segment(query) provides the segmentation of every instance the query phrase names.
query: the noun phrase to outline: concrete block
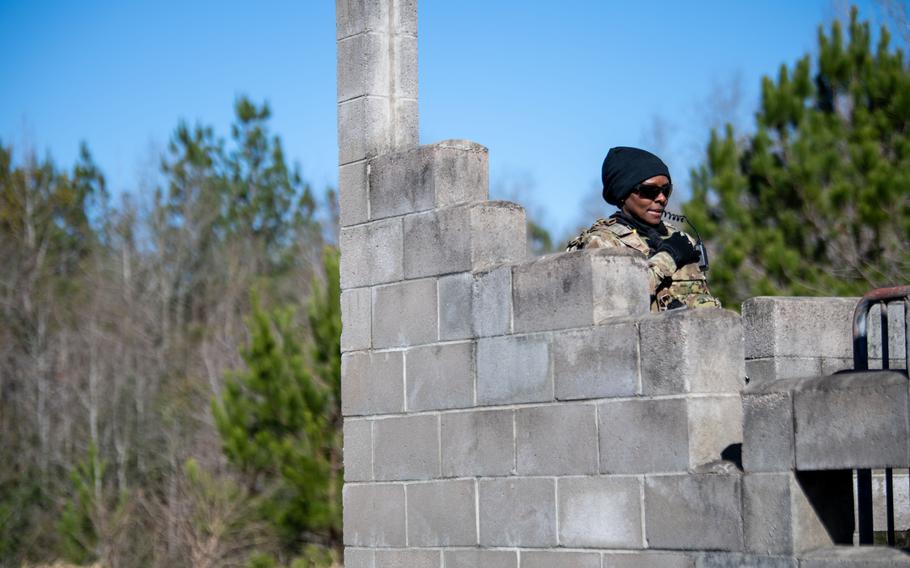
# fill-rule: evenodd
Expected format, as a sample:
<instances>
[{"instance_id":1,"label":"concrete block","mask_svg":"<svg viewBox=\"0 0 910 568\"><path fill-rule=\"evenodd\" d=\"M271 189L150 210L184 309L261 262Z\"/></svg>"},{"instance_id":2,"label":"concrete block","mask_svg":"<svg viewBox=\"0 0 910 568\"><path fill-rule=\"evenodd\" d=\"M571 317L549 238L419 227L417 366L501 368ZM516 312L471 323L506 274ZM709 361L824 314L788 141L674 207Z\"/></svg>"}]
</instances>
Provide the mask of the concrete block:
<instances>
[{"instance_id":1,"label":"concrete block","mask_svg":"<svg viewBox=\"0 0 910 568\"><path fill-rule=\"evenodd\" d=\"M401 219L391 219L374 223L342 228L340 232L340 273L342 289L346 289L400 280L403 276L403 237Z\"/></svg>"},{"instance_id":2,"label":"concrete block","mask_svg":"<svg viewBox=\"0 0 910 568\"><path fill-rule=\"evenodd\" d=\"M675 552L632 551L628 552L611 552L603 554L603 568L694 568L694 558L683 553Z\"/></svg>"},{"instance_id":3,"label":"concrete block","mask_svg":"<svg viewBox=\"0 0 910 568\"><path fill-rule=\"evenodd\" d=\"M557 546L555 488L554 479L528 478L503 478L501 479L481 479L478 486L479 494L479 512L480 546L543 548Z\"/></svg>"},{"instance_id":4,"label":"concrete block","mask_svg":"<svg viewBox=\"0 0 910 568\"><path fill-rule=\"evenodd\" d=\"M730 310L676 310L643 318L640 323L640 330L642 390L644 394L716 393L739 393L745 385L742 330L740 316Z\"/></svg>"},{"instance_id":5,"label":"concrete block","mask_svg":"<svg viewBox=\"0 0 910 568\"><path fill-rule=\"evenodd\" d=\"M407 244L404 253L404 272L406 279L474 270L484 270L499 264L520 261L527 255L526 244L526 224L524 211L519 205L500 201L490 201L473 204L451 207L418 213L404 217L404 233Z\"/></svg>"},{"instance_id":6,"label":"concrete block","mask_svg":"<svg viewBox=\"0 0 910 568\"><path fill-rule=\"evenodd\" d=\"M480 410L467 412L445 413L441 417L442 473L443 477L480 476L498 476L511 474L515 466L514 421L512 410Z\"/></svg>"},{"instance_id":7,"label":"concrete block","mask_svg":"<svg viewBox=\"0 0 910 568\"><path fill-rule=\"evenodd\" d=\"M370 162L370 210L373 219L423 211L455 205L485 201L488 196L488 150L479 144L463 140L448 140L400 153L381 155Z\"/></svg>"},{"instance_id":8,"label":"concrete block","mask_svg":"<svg viewBox=\"0 0 910 568\"><path fill-rule=\"evenodd\" d=\"M405 519L405 501L404 486L400 484L376 484L354 485L346 484L343 489L343 532L344 544L348 546L375 547L403 547L406 542Z\"/></svg>"},{"instance_id":9,"label":"concrete block","mask_svg":"<svg viewBox=\"0 0 910 568\"><path fill-rule=\"evenodd\" d=\"M583 477L579 478L565 478L558 481L559 540L561 546L583 548L643 548L641 509L641 484L639 478L627 477Z\"/></svg>"},{"instance_id":10,"label":"concrete block","mask_svg":"<svg viewBox=\"0 0 910 568\"><path fill-rule=\"evenodd\" d=\"M530 336L509 336L479 339L476 346L477 404L507 404L548 401L553 399L553 389L549 348L547 337L540 335Z\"/></svg>"},{"instance_id":11,"label":"concrete block","mask_svg":"<svg viewBox=\"0 0 910 568\"><path fill-rule=\"evenodd\" d=\"M822 376L831 375L840 372L854 369L854 363L853 359L839 358L820 358L821 367L820 372L813 375L804 375L807 376ZM872 361L870 364L870 368L876 368L872 365L877 361ZM895 367L899 368L902 366L898 365ZM880 364L876 366L880 367Z\"/></svg>"},{"instance_id":12,"label":"concrete block","mask_svg":"<svg viewBox=\"0 0 910 568\"><path fill-rule=\"evenodd\" d=\"M789 389L790 381L785 378L774 381L751 383L744 391L742 396L743 414L743 465L746 472L783 472L795 468L795 449L793 403L793 397Z\"/></svg>"},{"instance_id":13,"label":"concrete block","mask_svg":"<svg viewBox=\"0 0 910 568\"><path fill-rule=\"evenodd\" d=\"M391 151L393 147L390 133L393 132L392 115L388 97L374 96L364 96L338 104L338 128L339 164L343 165L364 160Z\"/></svg>"},{"instance_id":14,"label":"concrete block","mask_svg":"<svg viewBox=\"0 0 910 568\"><path fill-rule=\"evenodd\" d=\"M394 77L394 81L392 85L391 94L394 98L412 100L416 103L418 96L418 44L417 37L413 35L396 34L390 41L395 51L392 68L392 73Z\"/></svg>"},{"instance_id":15,"label":"concrete block","mask_svg":"<svg viewBox=\"0 0 910 568\"><path fill-rule=\"evenodd\" d=\"M597 472L597 441L595 409L594 405L574 404L561 404L546 406L516 409L516 434L517 474L522 475L561 475L592 474Z\"/></svg>"},{"instance_id":16,"label":"concrete block","mask_svg":"<svg viewBox=\"0 0 910 568\"><path fill-rule=\"evenodd\" d=\"M686 471L689 464L689 447L686 402L680 399L664 400L642 400L606 401L598 405L600 452L600 473L645 473Z\"/></svg>"},{"instance_id":17,"label":"concrete block","mask_svg":"<svg viewBox=\"0 0 910 568\"><path fill-rule=\"evenodd\" d=\"M336 0L336 35L338 40L357 34L369 31L389 31L389 9L391 5L387 0Z\"/></svg>"},{"instance_id":18,"label":"concrete block","mask_svg":"<svg viewBox=\"0 0 910 568\"><path fill-rule=\"evenodd\" d=\"M910 465L908 421L908 380L903 374L889 371L873 371L842 374L803 380L794 391L794 402L796 453L796 467L801 470L856 468L903 467Z\"/></svg>"},{"instance_id":19,"label":"concrete block","mask_svg":"<svg viewBox=\"0 0 910 568\"><path fill-rule=\"evenodd\" d=\"M895 529L899 531L907 531L910 527L910 501L908 493L910 486L907 473L905 469L903 472L893 471L893 499ZM887 495L884 471L873 472L873 513L874 531L887 531L886 510L886 503Z\"/></svg>"},{"instance_id":20,"label":"concrete block","mask_svg":"<svg viewBox=\"0 0 910 568\"><path fill-rule=\"evenodd\" d=\"M800 556L800 568L905 568L910 567L910 556L906 551L884 547L862 546L864 547L830 547L807 553Z\"/></svg>"},{"instance_id":21,"label":"concrete block","mask_svg":"<svg viewBox=\"0 0 910 568\"><path fill-rule=\"evenodd\" d=\"M455 480L412 484L407 487L407 504L408 542L409 546L423 547L444 546L469 546L477 544L477 521L475 503L475 480Z\"/></svg>"},{"instance_id":22,"label":"concrete block","mask_svg":"<svg viewBox=\"0 0 910 568\"><path fill-rule=\"evenodd\" d=\"M472 407L474 396L474 342L456 343L431 345L409 349L406 353L406 377L407 407L408 411Z\"/></svg>"},{"instance_id":23,"label":"concrete block","mask_svg":"<svg viewBox=\"0 0 910 568\"><path fill-rule=\"evenodd\" d=\"M374 421L373 428L374 460L374 475L376 480L422 480L439 476L439 445L438 416L432 415L417 415L391 418Z\"/></svg>"},{"instance_id":24,"label":"concrete block","mask_svg":"<svg viewBox=\"0 0 910 568\"><path fill-rule=\"evenodd\" d=\"M471 315L473 324L473 331L478 337L482 337L508 334L512 332L512 271L511 266L504 266L475 274L472 291Z\"/></svg>"},{"instance_id":25,"label":"concrete block","mask_svg":"<svg viewBox=\"0 0 910 568\"><path fill-rule=\"evenodd\" d=\"M341 336L341 348L342 352L367 349L371 348L371 290L367 288L357 288L342 291L341 296L342 331Z\"/></svg>"},{"instance_id":26,"label":"concrete block","mask_svg":"<svg viewBox=\"0 0 910 568\"><path fill-rule=\"evenodd\" d=\"M467 549L469 550L448 550L444 551L444 568L518 568L518 557L516 551Z\"/></svg>"},{"instance_id":27,"label":"concrete block","mask_svg":"<svg viewBox=\"0 0 910 568\"><path fill-rule=\"evenodd\" d=\"M832 540L792 472L782 473L751 473L743 476L743 513L745 544L748 551L763 554L791 554L833 544Z\"/></svg>"},{"instance_id":28,"label":"concrete block","mask_svg":"<svg viewBox=\"0 0 910 568\"><path fill-rule=\"evenodd\" d=\"M560 400L609 397L632 396L639 392L639 374L638 329L633 323L618 323L562 332L554 337L554 374L556 398Z\"/></svg>"},{"instance_id":29,"label":"concrete block","mask_svg":"<svg viewBox=\"0 0 910 568\"><path fill-rule=\"evenodd\" d=\"M699 467L722 459L722 453L734 444L743 444L743 411L741 399L737 394L732 396L716 396L693 398L687 399L689 454L689 467L693 470Z\"/></svg>"},{"instance_id":30,"label":"concrete block","mask_svg":"<svg viewBox=\"0 0 910 568\"><path fill-rule=\"evenodd\" d=\"M890 368L907 368L899 364L905 357L905 339L904 306L899 302L888 303L888 328ZM881 305L871 307L868 317L868 350L870 358L881 359L882 355L881 318ZM880 363L877 368L881 368Z\"/></svg>"},{"instance_id":31,"label":"concrete block","mask_svg":"<svg viewBox=\"0 0 910 568\"><path fill-rule=\"evenodd\" d=\"M421 279L376 287L373 291L372 327L373 333L372 341L374 348L401 347L436 342L438 334L437 287L435 279Z\"/></svg>"},{"instance_id":32,"label":"concrete block","mask_svg":"<svg viewBox=\"0 0 910 568\"><path fill-rule=\"evenodd\" d=\"M359 34L337 41L337 99L339 103L366 95L391 96L390 88L391 84L389 72L390 66L377 63L388 58L390 35L376 32Z\"/></svg>"},{"instance_id":33,"label":"concrete block","mask_svg":"<svg viewBox=\"0 0 910 568\"><path fill-rule=\"evenodd\" d=\"M367 160L351 163L339 167L339 222L342 227L366 222L369 218L369 205L367 167Z\"/></svg>"},{"instance_id":34,"label":"concrete block","mask_svg":"<svg viewBox=\"0 0 910 568\"><path fill-rule=\"evenodd\" d=\"M344 550L344 564L345 568L374 568L374 551L371 549L362 549L347 547Z\"/></svg>"},{"instance_id":35,"label":"concrete block","mask_svg":"<svg viewBox=\"0 0 910 568\"><path fill-rule=\"evenodd\" d=\"M765 383L777 380L815 376L822 374L823 362L829 360L816 357L769 357L771 358L751 359L745 361L746 374L751 384Z\"/></svg>"},{"instance_id":36,"label":"concrete block","mask_svg":"<svg viewBox=\"0 0 910 568\"><path fill-rule=\"evenodd\" d=\"M521 556L521 568L601 568L601 563L600 554L591 552L563 551L531 551L523 552Z\"/></svg>"},{"instance_id":37,"label":"concrete block","mask_svg":"<svg viewBox=\"0 0 910 568\"><path fill-rule=\"evenodd\" d=\"M435 550L422 550L412 549L410 550L377 550L375 553L375 568L441 568L441 551Z\"/></svg>"},{"instance_id":38,"label":"concrete block","mask_svg":"<svg viewBox=\"0 0 910 568\"><path fill-rule=\"evenodd\" d=\"M342 384L342 411L344 416L401 412L404 408L404 381L403 358L401 352L354 352L342 354L341 363Z\"/></svg>"},{"instance_id":39,"label":"concrete block","mask_svg":"<svg viewBox=\"0 0 910 568\"><path fill-rule=\"evenodd\" d=\"M759 297L745 301L742 306L743 328L746 347L745 356L750 359L770 357L823 357L852 358L852 314L857 302L855 298Z\"/></svg>"},{"instance_id":40,"label":"concrete block","mask_svg":"<svg viewBox=\"0 0 910 568\"><path fill-rule=\"evenodd\" d=\"M650 547L689 550L717 550L740 551L744 548L741 506L741 476L737 474L690 474L686 475L651 476L645 477L645 521L647 540Z\"/></svg>"},{"instance_id":41,"label":"concrete block","mask_svg":"<svg viewBox=\"0 0 910 568\"><path fill-rule=\"evenodd\" d=\"M586 326L602 323L610 318L643 315L649 312L646 264L643 258L621 249L596 249L550 255L513 267L513 302L515 332L547 330Z\"/></svg>"},{"instance_id":42,"label":"concrete block","mask_svg":"<svg viewBox=\"0 0 910 568\"><path fill-rule=\"evenodd\" d=\"M438 292L439 338L444 341L473 338L472 315L472 291L474 279L471 273L466 272L443 277L438 280Z\"/></svg>"},{"instance_id":43,"label":"concrete block","mask_svg":"<svg viewBox=\"0 0 910 568\"><path fill-rule=\"evenodd\" d=\"M344 478L345 482L358 481L367 481L372 479L372 433L371 420L345 419L343 427L343 446Z\"/></svg>"},{"instance_id":44,"label":"concrete block","mask_svg":"<svg viewBox=\"0 0 910 568\"><path fill-rule=\"evenodd\" d=\"M789 556L769 556L724 552L708 552L697 556L695 568L798 568L797 559Z\"/></svg>"}]
</instances>

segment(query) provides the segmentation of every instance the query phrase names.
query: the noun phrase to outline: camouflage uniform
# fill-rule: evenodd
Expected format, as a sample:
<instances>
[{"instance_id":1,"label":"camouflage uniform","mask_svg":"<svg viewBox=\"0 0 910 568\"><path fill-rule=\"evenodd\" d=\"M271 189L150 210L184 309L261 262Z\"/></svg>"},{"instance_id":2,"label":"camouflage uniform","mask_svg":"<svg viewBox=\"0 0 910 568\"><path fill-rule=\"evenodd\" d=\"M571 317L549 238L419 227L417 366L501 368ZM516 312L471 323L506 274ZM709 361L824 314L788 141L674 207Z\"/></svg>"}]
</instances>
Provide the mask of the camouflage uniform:
<instances>
[{"instance_id":1,"label":"camouflage uniform","mask_svg":"<svg viewBox=\"0 0 910 568\"><path fill-rule=\"evenodd\" d=\"M614 218L597 220L590 228L568 243L567 252L587 248L606 248L627 246L640 252L648 258L649 289L651 297L651 312L664 311L672 307L681 307L679 303L690 308L721 307L720 302L711 295L705 276L700 270L697 263L688 264L677 270L672 256L667 251L654 254L644 238L633 228ZM669 235L679 230L665 222ZM686 233L687 238L694 244L694 239Z\"/></svg>"}]
</instances>

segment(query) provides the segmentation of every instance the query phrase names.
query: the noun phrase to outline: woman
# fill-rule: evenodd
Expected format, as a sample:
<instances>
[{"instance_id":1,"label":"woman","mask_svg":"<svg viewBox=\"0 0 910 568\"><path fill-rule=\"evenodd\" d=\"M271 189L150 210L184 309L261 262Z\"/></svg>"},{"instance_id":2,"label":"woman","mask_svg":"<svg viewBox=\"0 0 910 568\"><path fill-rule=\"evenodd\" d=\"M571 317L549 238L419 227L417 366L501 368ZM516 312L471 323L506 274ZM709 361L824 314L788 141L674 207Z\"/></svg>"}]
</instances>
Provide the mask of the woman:
<instances>
[{"instance_id":1,"label":"woman","mask_svg":"<svg viewBox=\"0 0 910 568\"><path fill-rule=\"evenodd\" d=\"M603 197L608 203L620 209L608 218L597 220L591 228L568 243L567 251L589 248L630 247L644 254L648 259L651 310L655 312L678 308L720 307L720 303L710 294L705 276L698 266L700 254L691 237L661 220L672 190L671 180L668 168L657 156L641 149L629 147L616 147L609 150L602 167Z\"/></svg>"}]
</instances>

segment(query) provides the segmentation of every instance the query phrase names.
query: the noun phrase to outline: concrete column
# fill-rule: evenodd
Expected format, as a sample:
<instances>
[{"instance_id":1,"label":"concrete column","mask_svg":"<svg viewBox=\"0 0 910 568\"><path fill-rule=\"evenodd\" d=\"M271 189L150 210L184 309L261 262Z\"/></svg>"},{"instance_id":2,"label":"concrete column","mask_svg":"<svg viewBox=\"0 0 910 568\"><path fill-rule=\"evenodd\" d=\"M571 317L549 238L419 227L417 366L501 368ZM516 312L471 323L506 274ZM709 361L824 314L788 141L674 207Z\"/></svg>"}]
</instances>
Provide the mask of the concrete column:
<instances>
[{"instance_id":1,"label":"concrete column","mask_svg":"<svg viewBox=\"0 0 910 568\"><path fill-rule=\"evenodd\" d=\"M342 226L347 226L367 221L369 214L367 160L378 155L416 147L418 140L417 67L417 0L336 0L337 53L337 79L340 206Z\"/></svg>"}]
</instances>

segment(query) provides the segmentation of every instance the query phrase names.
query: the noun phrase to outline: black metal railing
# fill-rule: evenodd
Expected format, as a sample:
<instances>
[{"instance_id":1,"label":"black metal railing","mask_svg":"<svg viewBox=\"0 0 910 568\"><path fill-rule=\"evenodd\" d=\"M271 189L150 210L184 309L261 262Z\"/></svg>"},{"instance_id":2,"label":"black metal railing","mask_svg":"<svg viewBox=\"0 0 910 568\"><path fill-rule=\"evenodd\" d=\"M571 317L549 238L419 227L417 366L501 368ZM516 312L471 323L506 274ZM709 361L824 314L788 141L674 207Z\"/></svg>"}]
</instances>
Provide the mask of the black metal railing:
<instances>
[{"instance_id":1,"label":"black metal railing","mask_svg":"<svg viewBox=\"0 0 910 568\"><path fill-rule=\"evenodd\" d=\"M899 286L873 290L862 297L855 309L853 323L853 338L854 370L869 370L868 322L870 310L876 305L880 306L881 369L891 369L890 343L888 329L888 304L898 302L903 303L904 339L904 364L910 377L910 321L907 316L910 312L910 286ZM858 469L857 474L857 502L860 545L870 545L874 543L872 469ZM889 546L895 546L893 469L888 467L885 471L887 541Z\"/></svg>"}]
</instances>

